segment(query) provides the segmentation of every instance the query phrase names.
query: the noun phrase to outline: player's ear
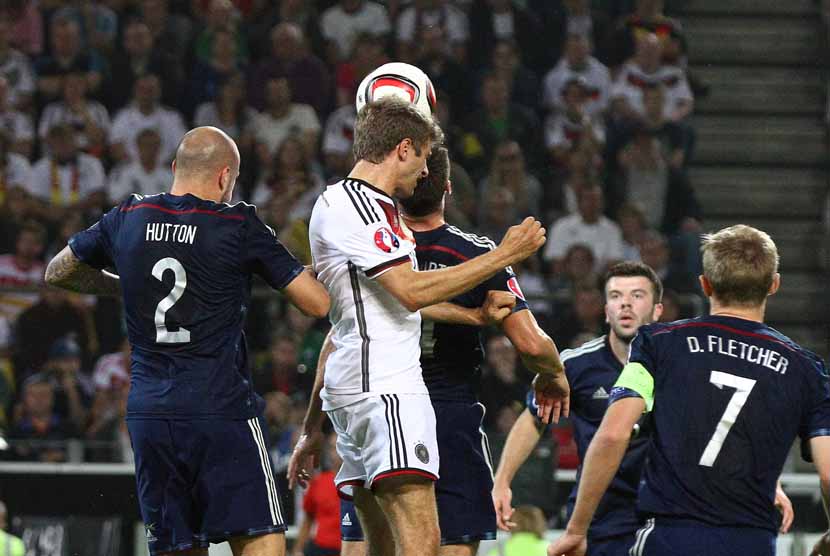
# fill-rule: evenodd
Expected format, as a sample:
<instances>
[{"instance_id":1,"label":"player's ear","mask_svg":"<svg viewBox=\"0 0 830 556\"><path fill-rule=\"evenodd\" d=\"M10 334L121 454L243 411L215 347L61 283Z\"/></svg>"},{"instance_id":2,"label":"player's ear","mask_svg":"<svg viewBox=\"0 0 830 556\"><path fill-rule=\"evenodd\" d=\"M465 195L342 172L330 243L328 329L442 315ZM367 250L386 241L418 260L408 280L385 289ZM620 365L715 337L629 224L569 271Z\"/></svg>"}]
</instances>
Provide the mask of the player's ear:
<instances>
[{"instance_id":1,"label":"player's ear","mask_svg":"<svg viewBox=\"0 0 830 556\"><path fill-rule=\"evenodd\" d=\"M175 175L176 169L176 160L174 159L171 164L171 168L174 175Z\"/></svg>"},{"instance_id":2,"label":"player's ear","mask_svg":"<svg viewBox=\"0 0 830 556\"><path fill-rule=\"evenodd\" d=\"M662 303L656 303L653 308L652 317L653 321L655 322L659 321L661 316L662 316L663 310L664 308Z\"/></svg>"},{"instance_id":3,"label":"player's ear","mask_svg":"<svg viewBox=\"0 0 830 556\"><path fill-rule=\"evenodd\" d=\"M445 189L446 194L451 196L452 194L452 182L451 180L447 180L446 184Z\"/></svg>"},{"instance_id":4,"label":"player's ear","mask_svg":"<svg viewBox=\"0 0 830 556\"><path fill-rule=\"evenodd\" d=\"M405 138L398 144L396 150L398 157L399 161L404 161L407 157L410 151L414 146L410 138Z\"/></svg>"},{"instance_id":5,"label":"player's ear","mask_svg":"<svg viewBox=\"0 0 830 556\"><path fill-rule=\"evenodd\" d=\"M774 295L780 287L781 281L781 277L780 273L775 273L773 277L772 283L768 292L768 296Z\"/></svg>"},{"instance_id":6,"label":"player's ear","mask_svg":"<svg viewBox=\"0 0 830 556\"><path fill-rule=\"evenodd\" d=\"M710 283L707 278L703 275L699 275L699 281L701 288L703 292L706 297L711 297L713 292L712 287Z\"/></svg>"}]
</instances>

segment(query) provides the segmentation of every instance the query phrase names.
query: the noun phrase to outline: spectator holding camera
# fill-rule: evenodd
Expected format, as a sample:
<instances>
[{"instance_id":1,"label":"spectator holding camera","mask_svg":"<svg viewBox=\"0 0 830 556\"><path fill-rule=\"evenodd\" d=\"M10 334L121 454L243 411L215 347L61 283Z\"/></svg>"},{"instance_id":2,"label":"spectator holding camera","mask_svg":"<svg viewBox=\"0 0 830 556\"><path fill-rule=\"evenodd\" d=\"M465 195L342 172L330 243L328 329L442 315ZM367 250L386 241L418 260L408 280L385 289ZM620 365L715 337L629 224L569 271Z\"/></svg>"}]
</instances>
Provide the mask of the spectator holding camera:
<instances>
[{"instance_id":1,"label":"spectator holding camera","mask_svg":"<svg viewBox=\"0 0 830 556\"><path fill-rule=\"evenodd\" d=\"M70 337L63 337L54 342L48 351L48 358L42 370L52 378L55 385L55 412L71 423L76 430L85 430L88 408L91 404L92 383L91 379L87 374L82 372L82 350L75 340Z\"/></svg>"}]
</instances>

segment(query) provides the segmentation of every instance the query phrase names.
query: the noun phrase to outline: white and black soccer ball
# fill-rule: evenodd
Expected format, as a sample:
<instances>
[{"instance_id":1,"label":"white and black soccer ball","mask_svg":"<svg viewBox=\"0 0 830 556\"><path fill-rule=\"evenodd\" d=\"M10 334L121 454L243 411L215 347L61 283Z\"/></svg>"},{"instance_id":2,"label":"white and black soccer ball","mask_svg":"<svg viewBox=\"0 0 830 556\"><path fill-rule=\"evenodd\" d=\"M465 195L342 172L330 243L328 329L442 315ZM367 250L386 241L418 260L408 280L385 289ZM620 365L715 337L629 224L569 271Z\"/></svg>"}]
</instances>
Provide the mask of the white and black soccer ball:
<instances>
[{"instance_id":1,"label":"white and black soccer ball","mask_svg":"<svg viewBox=\"0 0 830 556\"><path fill-rule=\"evenodd\" d=\"M391 62L377 68L366 76L358 87L356 97L356 108L359 112L365 104L383 98L392 96L414 103L417 109L426 116L432 116L436 101L435 91L432 83L428 76L419 68L410 64L399 62Z\"/></svg>"}]
</instances>

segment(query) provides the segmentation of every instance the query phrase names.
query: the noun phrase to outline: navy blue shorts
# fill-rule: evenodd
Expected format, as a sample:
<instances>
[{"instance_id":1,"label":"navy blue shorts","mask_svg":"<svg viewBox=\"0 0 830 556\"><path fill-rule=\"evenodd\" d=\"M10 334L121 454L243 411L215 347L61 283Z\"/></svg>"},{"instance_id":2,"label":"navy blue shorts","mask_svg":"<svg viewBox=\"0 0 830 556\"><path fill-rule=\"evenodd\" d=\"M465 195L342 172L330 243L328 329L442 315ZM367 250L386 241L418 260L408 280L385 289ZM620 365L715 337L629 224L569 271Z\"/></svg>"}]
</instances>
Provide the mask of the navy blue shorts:
<instances>
[{"instance_id":1,"label":"navy blue shorts","mask_svg":"<svg viewBox=\"0 0 830 556\"><path fill-rule=\"evenodd\" d=\"M649 519L644 527L636 532L634 544L629 552L630 556L732 556L736 555L775 556L777 533L765 529L746 527L716 527L689 520L658 519Z\"/></svg>"},{"instance_id":2,"label":"navy blue shorts","mask_svg":"<svg viewBox=\"0 0 830 556\"><path fill-rule=\"evenodd\" d=\"M341 540L348 542L359 542L364 541L364 534L360 522L358 518L353 500L346 499L341 497L340 501L341 535Z\"/></svg>"},{"instance_id":3,"label":"navy blue shorts","mask_svg":"<svg viewBox=\"0 0 830 556\"><path fill-rule=\"evenodd\" d=\"M629 551L634 543L635 537L633 533L627 535L623 535L596 540L589 539L586 556L629 556Z\"/></svg>"},{"instance_id":4,"label":"navy blue shorts","mask_svg":"<svg viewBox=\"0 0 830 556\"><path fill-rule=\"evenodd\" d=\"M211 543L221 542L233 537L258 535L286 531L271 462L264 436L265 424L261 418L246 420L192 420L128 419L127 424L134 452L138 498L149 548L151 554L206 547Z\"/></svg>"},{"instance_id":5,"label":"navy blue shorts","mask_svg":"<svg viewBox=\"0 0 830 556\"><path fill-rule=\"evenodd\" d=\"M479 403L445 402L432 401L437 425L437 439L440 463L439 478L435 486L442 545L467 544L483 540L495 540L497 530L495 510L492 503L493 471L488 441L481 427L485 407ZM357 519L353 503L343 501L341 505L341 533L343 540L358 541L363 540L363 534ZM351 522L348 526L342 523Z\"/></svg>"}]
</instances>

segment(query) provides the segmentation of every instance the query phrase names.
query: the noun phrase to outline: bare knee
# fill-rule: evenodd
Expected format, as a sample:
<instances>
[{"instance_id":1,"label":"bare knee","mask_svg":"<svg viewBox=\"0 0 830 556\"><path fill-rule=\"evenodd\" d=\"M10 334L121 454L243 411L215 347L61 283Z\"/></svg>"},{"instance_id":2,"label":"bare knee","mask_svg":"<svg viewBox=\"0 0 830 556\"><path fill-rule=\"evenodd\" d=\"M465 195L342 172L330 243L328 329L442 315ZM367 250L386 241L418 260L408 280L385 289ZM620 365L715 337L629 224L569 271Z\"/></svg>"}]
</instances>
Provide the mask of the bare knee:
<instances>
[{"instance_id":1,"label":"bare knee","mask_svg":"<svg viewBox=\"0 0 830 556\"><path fill-rule=\"evenodd\" d=\"M232 538L228 541L234 556L285 556L285 536L281 533L270 533L264 535Z\"/></svg>"},{"instance_id":2,"label":"bare knee","mask_svg":"<svg viewBox=\"0 0 830 556\"><path fill-rule=\"evenodd\" d=\"M401 554L408 556L413 553L422 556L437 555L440 542L440 535L433 482L419 477L409 476L400 476L384 480L376 485L375 493L379 504L388 518Z\"/></svg>"},{"instance_id":3,"label":"bare knee","mask_svg":"<svg viewBox=\"0 0 830 556\"><path fill-rule=\"evenodd\" d=\"M341 544L341 549L340 556L367 556L366 547L366 543L361 541L343 541Z\"/></svg>"}]
</instances>

